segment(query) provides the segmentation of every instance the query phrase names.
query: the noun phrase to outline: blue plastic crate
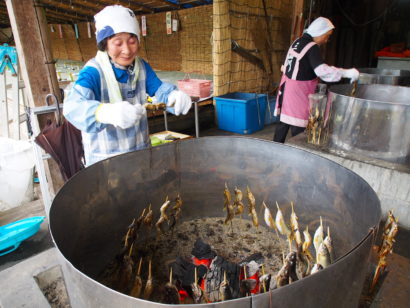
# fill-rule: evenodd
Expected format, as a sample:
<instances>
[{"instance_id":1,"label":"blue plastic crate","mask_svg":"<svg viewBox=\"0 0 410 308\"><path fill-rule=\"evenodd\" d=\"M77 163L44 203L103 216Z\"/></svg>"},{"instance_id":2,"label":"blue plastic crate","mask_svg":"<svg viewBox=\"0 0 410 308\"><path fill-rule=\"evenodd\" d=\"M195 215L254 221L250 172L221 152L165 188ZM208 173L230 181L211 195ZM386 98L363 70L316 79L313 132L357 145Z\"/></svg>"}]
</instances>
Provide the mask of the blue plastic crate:
<instances>
[{"instance_id":1,"label":"blue plastic crate","mask_svg":"<svg viewBox=\"0 0 410 308\"><path fill-rule=\"evenodd\" d=\"M215 96L219 129L241 134L251 134L263 128L265 123L266 99L266 95L264 94L247 93L239 92L235 92L216 97Z\"/></svg>"},{"instance_id":2,"label":"blue plastic crate","mask_svg":"<svg viewBox=\"0 0 410 308\"><path fill-rule=\"evenodd\" d=\"M276 103L276 96L269 96L269 104L266 105L265 121L265 125L266 125L279 122L280 118L280 116L274 116L274 114Z\"/></svg>"}]
</instances>

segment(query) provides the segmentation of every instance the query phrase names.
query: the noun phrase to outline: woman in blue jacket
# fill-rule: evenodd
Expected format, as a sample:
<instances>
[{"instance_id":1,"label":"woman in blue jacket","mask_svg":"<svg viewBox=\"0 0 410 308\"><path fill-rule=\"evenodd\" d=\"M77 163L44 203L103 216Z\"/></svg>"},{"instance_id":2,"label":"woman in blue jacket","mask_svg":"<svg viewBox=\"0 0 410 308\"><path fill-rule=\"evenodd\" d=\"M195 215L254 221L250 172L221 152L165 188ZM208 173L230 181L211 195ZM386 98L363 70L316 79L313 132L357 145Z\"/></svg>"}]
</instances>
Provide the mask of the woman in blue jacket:
<instances>
[{"instance_id":1,"label":"woman in blue jacket","mask_svg":"<svg viewBox=\"0 0 410 308\"><path fill-rule=\"evenodd\" d=\"M129 9L119 5L114 5L105 8L95 15L96 36L98 49L95 58L89 60L80 72L77 80L64 103L64 117L82 132L86 166L106 158L130 151L147 148L150 144L146 111L143 105L146 101L147 95L156 97L158 102L166 102L168 107L174 106L176 115L187 113L191 107L192 102L189 96L177 89L174 85L163 82L158 78L148 63L137 56L140 42L140 28L133 12Z\"/></svg>"}]
</instances>

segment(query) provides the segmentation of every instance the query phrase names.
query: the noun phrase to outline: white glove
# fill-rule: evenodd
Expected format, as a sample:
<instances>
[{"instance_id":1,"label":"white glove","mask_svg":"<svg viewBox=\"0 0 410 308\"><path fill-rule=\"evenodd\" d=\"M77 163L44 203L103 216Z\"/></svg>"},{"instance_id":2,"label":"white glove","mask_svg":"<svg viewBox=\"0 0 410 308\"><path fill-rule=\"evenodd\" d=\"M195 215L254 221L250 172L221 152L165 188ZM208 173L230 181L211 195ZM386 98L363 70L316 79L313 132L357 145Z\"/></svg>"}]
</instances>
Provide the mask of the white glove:
<instances>
[{"instance_id":1,"label":"white glove","mask_svg":"<svg viewBox=\"0 0 410 308\"><path fill-rule=\"evenodd\" d=\"M343 69L342 72L342 77L346 78L350 78L350 83L352 83L358 80L360 74L358 70L354 68L350 68L352 69Z\"/></svg>"},{"instance_id":2,"label":"white glove","mask_svg":"<svg viewBox=\"0 0 410 308\"><path fill-rule=\"evenodd\" d=\"M186 114L187 114L192 105L192 102L190 96L189 96L185 93L179 90L174 90L169 94L168 99L167 107L171 107L174 106L175 111L175 115Z\"/></svg>"},{"instance_id":3,"label":"white glove","mask_svg":"<svg viewBox=\"0 0 410 308\"><path fill-rule=\"evenodd\" d=\"M135 125L146 113L146 109L139 104L133 105L126 101L120 101L122 102L110 103L106 103L100 104L96 111L96 120L101 123L110 124L125 129L129 128Z\"/></svg>"}]
</instances>

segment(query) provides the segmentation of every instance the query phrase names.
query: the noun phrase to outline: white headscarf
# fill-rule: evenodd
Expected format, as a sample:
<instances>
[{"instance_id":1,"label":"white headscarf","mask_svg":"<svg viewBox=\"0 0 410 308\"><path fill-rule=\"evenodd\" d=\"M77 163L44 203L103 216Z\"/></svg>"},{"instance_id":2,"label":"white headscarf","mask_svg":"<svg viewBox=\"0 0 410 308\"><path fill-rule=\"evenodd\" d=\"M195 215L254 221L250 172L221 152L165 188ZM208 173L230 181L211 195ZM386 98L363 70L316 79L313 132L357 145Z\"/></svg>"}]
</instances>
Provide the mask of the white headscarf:
<instances>
[{"instance_id":1,"label":"white headscarf","mask_svg":"<svg viewBox=\"0 0 410 308\"><path fill-rule=\"evenodd\" d=\"M322 35L335 28L331 21L329 19L322 17L318 17L318 18L314 20L304 32L312 36L313 37L317 37Z\"/></svg>"},{"instance_id":2,"label":"white headscarf","mask_svg":"<svg viewBox=\"0 0 410 308\"><path fill-rule=\"evenodd\" d=\"M114 5L106 7L94 16L95 21L96 33L96 37L97 43L110 36L115 34L124 32L134 34L138 37L138 40L140 40L140 29L139 24L137 20L133 11L120 5Z\"/></svg>"}]
</instances>

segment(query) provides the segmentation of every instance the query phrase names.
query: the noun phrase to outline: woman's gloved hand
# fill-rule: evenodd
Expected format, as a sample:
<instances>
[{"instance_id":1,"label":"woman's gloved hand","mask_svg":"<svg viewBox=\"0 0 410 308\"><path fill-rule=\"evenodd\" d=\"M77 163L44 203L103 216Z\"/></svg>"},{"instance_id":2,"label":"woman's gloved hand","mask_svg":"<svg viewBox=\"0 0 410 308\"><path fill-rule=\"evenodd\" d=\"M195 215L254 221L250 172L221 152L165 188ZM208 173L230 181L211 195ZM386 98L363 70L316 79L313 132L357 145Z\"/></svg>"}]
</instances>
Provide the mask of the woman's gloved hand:
<instances>
[{"instance_id":1,"label":"woman's gloved hand","mask_svg":"<svg viewBox=\"0 0 410 308\"><path fill-rule=\"evenodd\" d=\"M350 80L350 83L352 83L358 80L360 74L358 70L354 68L350 68L352 69L343 69L342 73L342 77L351 79Z\"/></svg>"},{"instance_id":2,"label":"woman's gloved hand","mask_svg":"<svg viewBox=\"0 0 410 308\"><path fill-rule=\"evenodd\" d=\"M120 101L122 102L110 103L103 103L98 106L95 115L97 121L102 123L109 124L125 129L129 128L135 125L146 113L146 109L139 104L133 105L126 101Z\"/></svg>"},{"instance_id":3,"label":"woman's gloved hand","mask_svg":"<svg viewBox=\"0 0 410 308\"><path fill-rule=\"evenodd\" d=\"M171 107L174 106L175 111L175 115L186 114L187 114L192 105L192 101L190 97L185 93L179 90L174 90L169 94L168 98L167 107Z\"/></svg>"}]
</instances>

